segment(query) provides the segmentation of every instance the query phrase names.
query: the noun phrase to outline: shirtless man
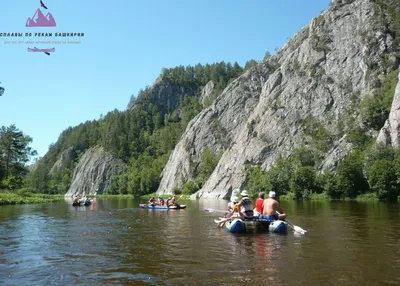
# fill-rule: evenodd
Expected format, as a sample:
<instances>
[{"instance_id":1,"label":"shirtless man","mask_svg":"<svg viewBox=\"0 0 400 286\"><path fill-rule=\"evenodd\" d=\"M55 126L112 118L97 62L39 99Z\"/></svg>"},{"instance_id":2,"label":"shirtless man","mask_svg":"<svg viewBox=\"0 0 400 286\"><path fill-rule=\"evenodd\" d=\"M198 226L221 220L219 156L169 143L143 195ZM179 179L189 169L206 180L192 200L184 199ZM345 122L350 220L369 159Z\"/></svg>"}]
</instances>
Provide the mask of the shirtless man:
<instances>
[{"instance_id":1,"label":"shirtless man","mask_svg":"<svg viewBox=\"0 0 400 286\"><path fill-rule=\"evenodd\" d=\"M275 198L276 193L272 191L270 192L269 193L269 198L265 199L263 205L263 219L272 220L285 219L286 215L282 209L279 205L278 201ZM279 212L279 215L276 213Z\"/></svg>"},{"instance_id":2,"label":"shirtless man","mask_svg":"<svg viewBox=\"0 0 400 286\"><path fill-rule=\"evenodd\" d=\"M176 197L174 194L173 196L169 201L169 205L173 206L174 205L176 204Z\"/></svg>"}]
</instances>

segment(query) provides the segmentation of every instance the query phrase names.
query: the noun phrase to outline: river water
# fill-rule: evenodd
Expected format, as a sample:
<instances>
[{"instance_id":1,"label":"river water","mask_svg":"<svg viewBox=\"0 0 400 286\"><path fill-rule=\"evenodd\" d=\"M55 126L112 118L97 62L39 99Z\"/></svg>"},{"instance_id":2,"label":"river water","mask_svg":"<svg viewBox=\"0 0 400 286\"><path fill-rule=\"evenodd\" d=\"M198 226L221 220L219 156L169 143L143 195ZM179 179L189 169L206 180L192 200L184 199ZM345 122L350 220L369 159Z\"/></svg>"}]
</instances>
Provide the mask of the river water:
<instances>
[{"instance_id":1,"label":"river water","mask_svg":"<svg viewBox=\"0 0 400 286\"><path fill-rule=\"evenodd\" d=\"M44 204L9 206L0 206L0 285L209 285L243 285L247 283L260 285L400 285L400 204L348 202L281 202L290 222L309 231L300 237L290 232L286 235L262 233L233 234L217 228L213 220L222 215L218 212L205 212L204 208L225 209L227 201L215 200L179 201L188 207L184 210L150 210L138 208L139 200L122 198L103 198L88 207L74 207L68 202Z\"/></svg>"}]
</instances>

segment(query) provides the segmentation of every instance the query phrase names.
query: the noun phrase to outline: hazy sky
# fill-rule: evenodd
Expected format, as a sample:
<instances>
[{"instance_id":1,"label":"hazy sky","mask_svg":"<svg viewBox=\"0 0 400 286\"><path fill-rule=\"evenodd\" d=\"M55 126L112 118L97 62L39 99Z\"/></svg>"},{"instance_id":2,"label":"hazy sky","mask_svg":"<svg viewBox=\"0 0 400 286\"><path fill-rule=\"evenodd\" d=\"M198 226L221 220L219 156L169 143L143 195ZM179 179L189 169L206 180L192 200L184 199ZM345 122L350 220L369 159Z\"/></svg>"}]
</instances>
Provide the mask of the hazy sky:
<instances>
[{"instance_id":1,"label":"hazy sky","mask_svg":"<svg viewBox=\"0 0 400 286\"><path fill-rule=\"evenodd\" d=\"M154 81L163 67L212 63L223 61L232 63L236 61L242 66L250 59L261 60L268 50L272 55L276 47L280 47L297 31L307 24L323 10L328 8L330 0L144 0L43 0L49 10L41 9L45 16L49 11L55 19L56 27L24 27L28 17L32 17L39 6L39 0L5 1L2 7L2 16L0 20L0 33L32 33L32 37L0 37L0 83L6 90L0 98L0 126L15 125L26 134L33 137L32 147L42 156L46 153L50 144L56 142L60 133L67 128L99 117L114 109L125 110L131 96ZM27 52L27 47L55 48L50 57L43 53ZM55 33L84 33L84 37L55 38ZM52 41L79 41L79 44L56 44ZM53 33L53 37L35 37L34 33ZM29 44L28 41L50 41L50 44Z\"/></svg>"}]
</instances>

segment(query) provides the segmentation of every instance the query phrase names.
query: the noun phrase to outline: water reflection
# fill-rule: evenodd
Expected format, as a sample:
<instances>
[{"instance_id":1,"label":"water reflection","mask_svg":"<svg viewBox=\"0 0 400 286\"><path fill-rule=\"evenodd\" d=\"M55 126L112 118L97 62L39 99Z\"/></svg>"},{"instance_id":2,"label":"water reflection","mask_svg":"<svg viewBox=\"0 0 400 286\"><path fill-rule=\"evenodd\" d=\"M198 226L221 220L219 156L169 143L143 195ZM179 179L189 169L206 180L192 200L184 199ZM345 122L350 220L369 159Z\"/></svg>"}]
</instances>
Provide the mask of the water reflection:
<instances>
[{"instance_id":1,"label":"water reflection","mask_svg":"<svg viewBox=\"0 0 400 286\"><path fill-rule=\"evenodd\" d=\"M339 202L281 202L293 223L309 230L305 236L271 234L267 233L233 234L217 228L213 220L222 214L217 212L212 213L204 212L204 208L225 209L227 201L206 200L200 201L181 201L189 207L184 210L157 211L138 208L139 200L117 198L103 199L97 198L96 203L86 207L74 207L68 202L41 205L7 206L0 208L0 285L82 284L83 279L86 285L116 284L171 285L237 285L245 283L284 285L376 285L400 283L397 272L400 266L400 244L399 204Z\"/></svg>"}]
</instances>

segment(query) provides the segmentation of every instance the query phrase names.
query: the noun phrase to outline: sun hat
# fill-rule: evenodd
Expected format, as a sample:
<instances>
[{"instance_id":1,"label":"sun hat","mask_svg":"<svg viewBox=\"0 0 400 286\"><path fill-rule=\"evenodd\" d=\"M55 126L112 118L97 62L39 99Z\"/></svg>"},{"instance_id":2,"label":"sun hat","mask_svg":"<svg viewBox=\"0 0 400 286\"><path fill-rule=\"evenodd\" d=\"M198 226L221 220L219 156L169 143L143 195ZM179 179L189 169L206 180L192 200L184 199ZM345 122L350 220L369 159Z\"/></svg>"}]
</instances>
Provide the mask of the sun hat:
<instances>
[{"instance_id":1,"label":"sun hat","mask_svg":"<svg viewBox=\"0 0 400 286\"><path fill-rule=\"evenodd\" d=\"M269 197L272 198L274 198L276 194L274 191L270 191L269 193Z\"/></svg>"},{"instance_id":2,"label":"sun hat","mask_svg":"<svg viewBox=\"0 0 400 286\"><path fill-rule=\"evenodd\" d=\"M248 196L248 194L247 190L244 190L241 192L241 196Z\"/></svg>"},{"instance_id":3,"label":"sun hat","mask_svg":"<svg viewBox=\"0 0 400 286\"><path fill-rule=\"evenodd\" d=\"M240 200L238 198L237 196L231 196L231 202L236 203Z\"/></svg>"},{"instance_id":4,"label":"sun hat","mask_svg":"<svg viewBox=\"0 0 400 286\"><path fill-rule=\"evenodd\" d=\"M238 188L237 188L232 191L232 195L238 195L240 193L240 189Z\"/></svg>"}]
</instances>

